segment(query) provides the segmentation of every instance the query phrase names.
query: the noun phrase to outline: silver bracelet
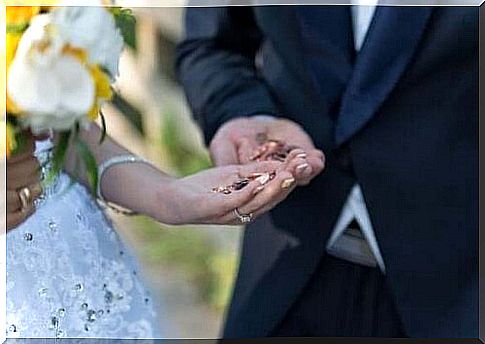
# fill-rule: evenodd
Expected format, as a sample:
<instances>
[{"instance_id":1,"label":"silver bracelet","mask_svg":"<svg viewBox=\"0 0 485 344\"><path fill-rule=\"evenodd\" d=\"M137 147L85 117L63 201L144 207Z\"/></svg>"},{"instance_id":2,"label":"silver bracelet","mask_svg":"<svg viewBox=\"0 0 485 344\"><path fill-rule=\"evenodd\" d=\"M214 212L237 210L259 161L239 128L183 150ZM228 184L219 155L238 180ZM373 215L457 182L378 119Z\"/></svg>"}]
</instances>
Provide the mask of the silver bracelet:
<instances>
[{"instance_id":1,"label":"silver bracelet","mask_svg":"<svg viewBox=\"0 0 485 344\"><path fill-rule=\"evenodd\" d=\"M143 163L148 165L153 166L151 163L144 159L134 155L129 154L125 155L121 155L113 157L107 160L101 164L98 168L98 181L96 191L97 200L99 204L103 207L108 207L117 213L125 215L137 215L138 213L124 208L120 206L106 200L103 196L101 190L101 183L103 175L110 167L121 164L132 163Z\"/></svg>"}]
</instances>

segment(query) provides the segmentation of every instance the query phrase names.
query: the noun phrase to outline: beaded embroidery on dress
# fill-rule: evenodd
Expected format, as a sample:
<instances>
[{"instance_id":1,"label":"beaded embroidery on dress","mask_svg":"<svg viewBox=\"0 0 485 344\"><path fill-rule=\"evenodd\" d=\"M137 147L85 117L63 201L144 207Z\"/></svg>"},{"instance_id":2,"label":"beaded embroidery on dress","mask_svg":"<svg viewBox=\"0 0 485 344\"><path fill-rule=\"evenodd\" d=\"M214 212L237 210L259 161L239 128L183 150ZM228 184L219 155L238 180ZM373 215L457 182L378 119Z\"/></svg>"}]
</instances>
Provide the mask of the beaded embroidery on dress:
<instances>
[{"instance_id":1,"label":"beaded embroidery on dress","mask_svg":"<svg viewBox=\"0 0 485 344\"><path fill-rule=\"evenodd\" d=\"M36 213L23 224L7 234L7 338L57 338L61 337L78 338L160 338L158 323L151 297L141 281L133 256L124 246L110 222L84 187L71 181L68 175L60 174L44 193L43 198L38 201ZM41 162L48 161L51 145L48 141L37 145L36 154Z\"/></svg>"}]
</instances>

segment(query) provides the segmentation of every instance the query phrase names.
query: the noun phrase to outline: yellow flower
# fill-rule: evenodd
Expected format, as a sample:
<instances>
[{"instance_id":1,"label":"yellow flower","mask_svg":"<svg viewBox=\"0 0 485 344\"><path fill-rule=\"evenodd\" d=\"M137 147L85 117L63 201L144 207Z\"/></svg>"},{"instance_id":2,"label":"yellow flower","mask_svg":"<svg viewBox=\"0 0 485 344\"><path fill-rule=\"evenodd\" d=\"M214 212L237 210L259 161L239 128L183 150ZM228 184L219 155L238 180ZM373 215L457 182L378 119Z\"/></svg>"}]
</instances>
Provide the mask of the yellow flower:
<instances>
[{"instance_id":1,"label":"yellow flower","mask_svg":"<svg viewBox=\"0 0 485 344\"><path fill-rule=\"evenodd\" d=\"M97 65L95 65L90 67L90 72L94 82L95 83L96 95L94 104L88 115L89 120L93 121L96 120L99 114L102 102L104 101L108 101L112 99L113 93L111 88L109 76Z\"/></svg>"},{"instance_id":2,"label":"yellow flower","mask_svg":"<svg viewBox=\"0 0 485 344\"><path fill-rule=\"evenodd\" d=\"M21 35L17 34L6 33L6 66L8 70L8 68L13 60L14 59L16 50L21 37Z\"/></svg>"},{"instance_id":3,"label":"yellow flower","mask_svg":"<svg viewBox=\"0 0 485 344\"><path fill-rule=\"evenodd\" d=\"M54 5L55 5L60 1L56 0L4 0L6 6L26 6L37 5L42 8L47 7Z\"/></svg>"},{"instance_id":4,"label":"yellow flower","mask_svg":"<svg viewBox=\"0 0 485 344\"><path fill-rule=\"evenodd\" d=\"M40 6L6 6L6 20L7 26L11 26L20 27L29 23L31 19L40 12L41 8Z\"/></svg>"},{"instance_id":5,"label":"yellow flower","mask_svg":"<svg viewBox=\"0 0 485 344\"><path fill-rule=\"evenodd\" d=\"M10 98L7 93L6 100L6 110L9 115L18 116L22 115L21 114L21 111Z\"/></svg>"},{"instance_id":6,"label":"yellow flower","mask_svg":"<svg viewBox=\"0 0 485 344\"><path fill-rule=\"evenodd\" d=\"M71 47L73 46L66 46L63 51L64 54L70 55L76 58L88 67L90 73L92 78L95 85L95 101L91 109L88 114L88 119L92 121L96 120L99 114L101 105L102 102L111 100L113 95L110 82L110 79L106 72L98 65L88 65L88 55L86 51L82 49Z\"/></svg>"},{"instance_id":7,"label":"yellow flower","mask_svg":"<svg viewBox=\"0 0 485 344\"><path fill-rule=\"evenodd\" d=\"M63 49L62 53L68 55L70 55L79 60L81 63L86 64L88 63L88 53L84 50L80 48L73 47L69 45L65 45Z\"/></svg>"},{"instance_id":8,"label":"yellow flower","mask_svg":"<svg viewBox=\"0 0 485 344\"><path fill-rule=\"evenodd\" d=\"M9 68L15 56L16 50L22 34L7 33L6 36L6 78L8 78L8 74ZM6 97L6 109L7 113L12 114L19 114L19 110L12 101L7 94Z\"/></svg>"}]
</instances>

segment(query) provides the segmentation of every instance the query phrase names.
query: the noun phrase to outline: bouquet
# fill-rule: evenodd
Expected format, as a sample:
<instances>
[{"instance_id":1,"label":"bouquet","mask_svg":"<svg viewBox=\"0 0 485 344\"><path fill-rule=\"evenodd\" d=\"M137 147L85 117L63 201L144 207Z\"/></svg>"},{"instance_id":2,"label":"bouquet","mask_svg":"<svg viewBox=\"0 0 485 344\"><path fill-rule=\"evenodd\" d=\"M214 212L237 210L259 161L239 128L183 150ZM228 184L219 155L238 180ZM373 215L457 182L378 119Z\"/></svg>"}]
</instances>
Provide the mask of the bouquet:
<instances>
[{"instance_id":1,"label":"bouquet","mask_svg":"<svg viewBox=\"0 0 485 344\"><path fill-rule=\"evenodd\" d=\"M94 6L72 7L59 3L54 6L7 6L6 11L6 113L6 150L7 158L22 147L22 131L29 129L34 135L53 131L58 138L52 157L52 175L60 171L63 167L69 145L74 145L86 169L91 186L95 189L97 182L97 167L93 154L79 136L80 129L89 125L100 117L103 129L102 142L106 132L106 124L101 109L104 102L110 101L113 95L112 85L118 76L119 59L125 44L125 37L131 37L129 30L134 28L134 19L129 10L116 7L106 7L102 0L94 0L89 3Z\"/></svg>"}]
</instances>

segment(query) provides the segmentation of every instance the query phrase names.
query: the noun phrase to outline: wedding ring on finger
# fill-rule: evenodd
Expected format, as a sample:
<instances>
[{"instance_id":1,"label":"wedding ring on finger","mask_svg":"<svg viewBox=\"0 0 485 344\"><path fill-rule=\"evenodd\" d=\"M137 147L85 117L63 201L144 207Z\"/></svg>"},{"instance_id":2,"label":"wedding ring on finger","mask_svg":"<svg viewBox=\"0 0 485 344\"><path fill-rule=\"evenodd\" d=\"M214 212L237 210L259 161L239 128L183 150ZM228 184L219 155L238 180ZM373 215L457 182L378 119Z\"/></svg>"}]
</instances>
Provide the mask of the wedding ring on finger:
<instances>
[{"instance_id":1,"label":"wedding ring on finger","mask_svg":"<svg viewBox=\"0 0 485 344\"><path fill-rule=\"evenodd\" d=\"M18 195L20 200L21 206L21 212L25 212L28 210L29 206L32 201L32 194L29 188L30 187L24 187L18 190Z\"/></svg>"},{"instance_id":2,"label":"wedding ring on finger","mask_svg":"<svg viewBox=\"0 0 485 344\"><path fill-rule=\"evenodd\" d=\"M235 210L234 208L234 213L240 221L243 224L247 224L251 222L253 218L253 214L251 213L247 214L243 214L236 208Z\"/></svg>"}]
</instances>

